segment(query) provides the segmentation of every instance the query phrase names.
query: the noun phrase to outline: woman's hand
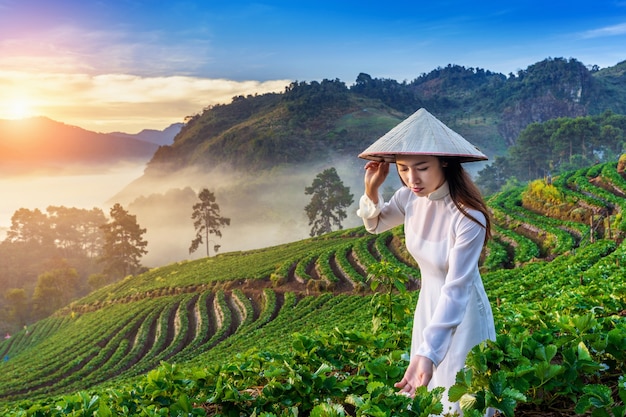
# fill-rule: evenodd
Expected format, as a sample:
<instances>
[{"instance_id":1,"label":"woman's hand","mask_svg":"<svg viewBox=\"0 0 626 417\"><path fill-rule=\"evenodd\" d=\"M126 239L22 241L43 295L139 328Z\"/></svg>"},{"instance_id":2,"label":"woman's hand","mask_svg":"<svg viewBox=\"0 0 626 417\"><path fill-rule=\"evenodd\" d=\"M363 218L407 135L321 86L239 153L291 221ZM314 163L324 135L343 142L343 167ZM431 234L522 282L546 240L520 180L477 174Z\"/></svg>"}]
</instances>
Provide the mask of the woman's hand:
<instances>
[{"instance_id":1,"label":"woman's hand","mask_svg":"<svg viewBox=\"0 0 626 417\"><path fill-rule=\"evenodd\" d=\"M383 162L369 161L365 166L365 193L375 205L378 203L378 190L385 180L389 172L389 163Z\"/></svg>"},{"instance_id":2,"label":"woman's hand","mask_svg":"<svg viewBox=\"0 0 626 417\"><path fill-rule=\"evenodd\" d=\"M397 388L400 388L400 392L414 398L416 389L421 386L427 386L431 379L433 374L433 363L429 358L422 356L416 355L411 358L410 363L401 381L393 385Z\"/></svg>"}]
</instances>

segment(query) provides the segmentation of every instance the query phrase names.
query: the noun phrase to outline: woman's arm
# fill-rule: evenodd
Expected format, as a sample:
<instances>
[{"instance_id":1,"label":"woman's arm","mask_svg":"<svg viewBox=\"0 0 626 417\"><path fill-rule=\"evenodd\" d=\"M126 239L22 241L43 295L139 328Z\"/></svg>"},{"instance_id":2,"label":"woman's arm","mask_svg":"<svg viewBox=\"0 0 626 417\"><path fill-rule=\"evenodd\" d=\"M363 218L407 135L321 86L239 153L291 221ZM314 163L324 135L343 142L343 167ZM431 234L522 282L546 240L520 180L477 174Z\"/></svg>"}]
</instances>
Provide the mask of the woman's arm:
<instances>
[{"instance_id":1,"label":"woman's arm","mask_svg":"<svg viewBox=\"0 0 626 417\"><path fill-rule=\"evenodd\" d=\"M406 200L409 196L410 190L403 188L396 192L389 202L385 203L380 193L377 198L378 202L376 204L365 194L359 199L359 208L356 214L363 219L364 226L368 232L376 234L383 232L401 224L403 224L405 216L405 208Z\"/></svg>"}]
</instances>

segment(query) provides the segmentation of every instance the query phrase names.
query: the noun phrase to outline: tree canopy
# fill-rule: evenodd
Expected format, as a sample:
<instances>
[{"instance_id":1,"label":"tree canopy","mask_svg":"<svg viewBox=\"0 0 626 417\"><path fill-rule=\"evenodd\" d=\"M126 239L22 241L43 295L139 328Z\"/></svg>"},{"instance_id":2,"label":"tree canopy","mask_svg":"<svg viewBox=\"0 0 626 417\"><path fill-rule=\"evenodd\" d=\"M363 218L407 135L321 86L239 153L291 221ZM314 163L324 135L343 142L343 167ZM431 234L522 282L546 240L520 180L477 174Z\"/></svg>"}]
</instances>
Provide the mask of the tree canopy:
<instances>
[{"instance_id":1,"label":"tree canopy","mask_svg":"<svg viewBox=\"0 0 626 417\"><path fill-rule=\"evenodd\" d=\"M194 227L196 231L196 236L192 241L189 250L190 254L194 252L204 243L206 246L206 255L210 257L210 242L209 237L212 233L217 237L222 237L221 228L230 225L230 218L222 217L214 193L205 188L200 191L198 197L200 201L192 206L193 212L191 217L194 222ZM220 245L214 243L214 249L216 253L219 249Z\"/></svg>"},{"instance_id":2,"label":"tree canopy","mask_svg":"<svg viewBox=\"0 0 626 417\"><path fill-rule=\"evenodd\" d=\"M342 222L347 216L345 209L353 203L353 196L350 192L350 188L345 186L339 177L335 168L333 167L325 170L316 176L311 186L305 188L305 195L312 195L311 202L304 208L309 220L309 225L313 227L310 232L310 236L318 236L332 231L332 225L337 226L340 230L342 227Z\"/></svg>"},{"instance_id":3,"label":"tree canopy","mask_svg":"<svg viewBox=\"0 0 626 417\"><path fill-rule=\"evenodd\" d=\"M117 202L110 210L111 221L101 226L104 233L104 241L103 252L100 260L106 265L105 270L107 274L121 278L138 271L141 265L140 260L143 255L147 253L146 247L148 242L143 240L143 236L146 232L146 228L141 228L137 222L136 216L130 214Z\"/></svg>"},{"instance_id":4,"label":"tree canopy","mask_svg":"<svg viewBox=\"0 0 626 417\"><path fill-rule=\"evenodd\" d=\"M46 210L21 208L15 211L11 220L11 226L5 238L0 244L0 286L3 290L4 297L0 297L0 324L6 329L20 327L31 320L41 318L58 306L57 295L51 296L52 281L63 275L62 280L67 281L71 274L76 280L76 286L58 292L64 302L86 294L88 290L86 282L89 275L101 269L97 262L104 244L102 231L99 226L107 222L102 209L94 208L90 210L60 206L49 206Z\"/></svg>"},{"instance_id":5,"label":"tree canopy","mask_svg":"<svg viewBox=\"0 0 626 417\"><path fill-rule=\"evenodd\" d=\"M527 181L603 162L616 161L624 150L626 145L626 116L607 111L600 115L571 118L559 118L540 123L532 123L522 130L514 145L509 148L505 156L495 158L493 162L478 173L477 184L486 195L500 190L508 178L515 178L520 181Z\"/></svg>"}]
</instances>

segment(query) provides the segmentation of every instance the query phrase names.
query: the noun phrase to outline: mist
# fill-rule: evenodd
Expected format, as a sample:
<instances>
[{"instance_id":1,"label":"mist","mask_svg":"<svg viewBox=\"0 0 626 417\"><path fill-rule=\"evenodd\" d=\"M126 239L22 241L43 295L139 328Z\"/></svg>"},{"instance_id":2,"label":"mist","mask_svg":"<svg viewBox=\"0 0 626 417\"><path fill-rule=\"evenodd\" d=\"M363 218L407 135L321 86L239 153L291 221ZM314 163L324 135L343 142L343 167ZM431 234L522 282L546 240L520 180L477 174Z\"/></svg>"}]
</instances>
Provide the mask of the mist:
<instances>
[{"instance_id":1,"label":"mist","mask_svg":"<svg viewBox=\"0 0 626 417\"><path fill-rule=\"evenodd\" d=\"M145 267L156 267L179 261L206 257L206 242L193 253L189 254L189 247L196 234L191 217L193 204L199 202L198 193L205 187L215 194L221 216L231 219L230 225L221 228L222 238L210 234L209 255L215 256L214 245L220 245L218 253L242 251L274 246L309 238L311 229L304 209L312 197L303 192L324 169L334 167L345 186L349 187L354 201L347 211L347 218L341 223L344 229L360 226L363 222L355 215L359 199L363 192L364 161L348 154L312 164L297 164L260 171L247 171L224 164L213 167L191 167L176 173L159 176L144 174L145 164L122 164L86 174L77 170L72 174L36 176L38 175L0 177L0 239L4 239L6 231L11 225L11 216L20 208L45 210L50 205L90 209L101 208L107 217L112 206L118 202L131 214L136 216L139 226L146 229L147 254L140 260ZM382 190L387 197L400 186L399 178L391 172ZM473 171L480 167L473 163Z\"/></svg>"},{"instance_id":2,"label":"mist","mask_svg":"<svg viewBox=\"0 0 626 417\"><path fill-rule=\"evenodd\" d=\"M134 163L126 162L113 166L66 167L55 175L49 171L43 173L17 174L3 173L0 179L0 240L4 239L6 232L11 225L11 217L20 208L45 210L48 206L60 206L90 209L95 208L100 208L108 215L109 207L106 199L120 191L129 183L142 175L145 167L145 163Z\"/></svg>"},{"instance_id":3,"label":"mist","mask_svg":"<svg viewBox=\"0 0 626 417\"><path fill-rule=\"evenodd\" d=\"M148 244L148 253L141 259L144 265L153 267L187 259L194 259L206 256L206 241L194 254L189 254L189 247L196 233L191 218L193 204L199 202L197 195L205 187L215 194L221 216L231 219L230 225L221 228L222 238L210 234L209 255L215 256L214 245L220 245L218 253L234 252L269 247L300 240L310 237L310 227L304 209L311 199L304 191L324 169L335 167L341 179L353 195L354 203L347 210L348 217L341 223L344 229L359 226L363 222L356 216L357 202L363 190L363 162L354 157L345 157L313 164L303 164L277 167L268 171L258 171L246 172L225 164L211 168L205 167L192 167L174 174L156 178L152 176L139 178L109 200L109 205L119 203L136 216L140 227L148 229L144 237Z\"/></svg>"},{"instance_id":4,"label":"mist","mask_svg":"<svg viewBox=\"0 0 626 417\"><path fill-rule=\"evenodd\" d=\"M147 253L140 261L147 267L155 267L182 260L195 259L206 256L206 243L190 255L189 247L196 233L191 217L193 204L199 202L198 194L202 188L207 188L215 194L220 210L220 215L231 219L230 225L221 229L222 237L210 235L210 257L215 255L214 245L219 245L219 253L242 251L273 246L308 238L311 230L304 209L312 197L304 193L305 188L311 185L315 177L325 169L335 167L344 185L349 186L356 202L347 210L348 218L341 223L345 229L362 224L355 214L357 201L362 191L362 162L353 158L345 157L313 164L277 167L271 170L247 172L225 165L208 168L193 167L179 172L158 177L144 175L145 163L126 163L111 167L75 167L54 175L49 171L40 174L18 175L4 175L0 180L0 240L4 239L11 224L11 217L19 208L46 210L50 205L89 209L100 208L108 218L111 206L118 202L131 214L136 216L139 226L146 229Z\"/></svg>"}]
</instances>

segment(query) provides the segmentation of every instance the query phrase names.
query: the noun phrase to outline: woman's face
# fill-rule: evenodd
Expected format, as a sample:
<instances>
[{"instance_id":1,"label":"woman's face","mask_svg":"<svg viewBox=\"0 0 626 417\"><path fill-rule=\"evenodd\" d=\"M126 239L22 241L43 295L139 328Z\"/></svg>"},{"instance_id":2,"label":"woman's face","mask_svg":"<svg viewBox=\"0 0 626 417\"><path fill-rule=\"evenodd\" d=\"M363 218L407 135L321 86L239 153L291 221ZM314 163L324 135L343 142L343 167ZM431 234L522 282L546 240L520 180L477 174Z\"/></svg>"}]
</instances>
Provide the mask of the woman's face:
<instances>
[{"instance_id":1,"label":"woman's face","mask_svg":"<svg viewBox=\"0 0 626 417\"><path fill-rule=\"evenodd\" d=\"M444 166L438 157L426 155L398 155L396 158L396 163L399 174L404 184L412 190L417 196L426 196L440 187L445 181Z\"/></svg>"}]
</instances>

